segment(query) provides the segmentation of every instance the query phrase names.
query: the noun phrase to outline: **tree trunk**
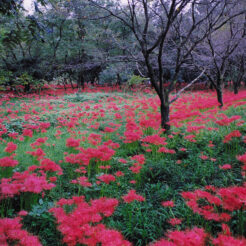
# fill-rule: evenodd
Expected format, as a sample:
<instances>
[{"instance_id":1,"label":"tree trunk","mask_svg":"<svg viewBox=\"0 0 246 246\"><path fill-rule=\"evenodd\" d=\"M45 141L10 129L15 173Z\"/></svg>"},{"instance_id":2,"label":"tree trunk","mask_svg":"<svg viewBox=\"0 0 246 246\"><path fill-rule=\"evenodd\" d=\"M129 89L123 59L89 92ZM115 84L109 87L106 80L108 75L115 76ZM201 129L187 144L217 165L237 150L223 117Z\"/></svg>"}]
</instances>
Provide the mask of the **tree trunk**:
<instances>
[{"instance_id":1,"label":"tree trunk","mask_svg":"<svg viewBox=\"0 0 246 246\"><path fill-rule=\"evenodd\" d=\"M26 92L26 93L30 91L30 84L28 83L26 84L25 84L24 88L24 92Z\"/></svg>"},{"instance_id":2,"label":"tree trunk","mask_svg":"<svg viewBox=\"0 0 246 246\"><path fill-rule=\"evenodd\" d=\"M223 106L223 96L222 92L221 85L217 85L216 91L217 93L217 99L220 105L219 106L221 109Z\"/></svg>"},{"instance_id":3,"label":"tree trunk","mask_svg":"<svg viewBox=\"0 0 246 246\"><path fill-rule=\"evenodd\" d=\"M239 86L238 82L233 82L233 84L234 94L238 94L238 86Z\"/></svg>"},{"instance_id":4,"label":"tree trunk","mask_svg":"<svg viewBox=\"0 0 246 246\"><path fill-rule=\"evenodd\" d=\"M166 95L164 94L161 98L160 96L161 104L161 108L160 106L161 114L161 125L162 129L164 129L167 133L170 129L169 120L169 114L170 110L169 106L170 107L168 99L168 95Z\"/></svg>"}]
</instances>

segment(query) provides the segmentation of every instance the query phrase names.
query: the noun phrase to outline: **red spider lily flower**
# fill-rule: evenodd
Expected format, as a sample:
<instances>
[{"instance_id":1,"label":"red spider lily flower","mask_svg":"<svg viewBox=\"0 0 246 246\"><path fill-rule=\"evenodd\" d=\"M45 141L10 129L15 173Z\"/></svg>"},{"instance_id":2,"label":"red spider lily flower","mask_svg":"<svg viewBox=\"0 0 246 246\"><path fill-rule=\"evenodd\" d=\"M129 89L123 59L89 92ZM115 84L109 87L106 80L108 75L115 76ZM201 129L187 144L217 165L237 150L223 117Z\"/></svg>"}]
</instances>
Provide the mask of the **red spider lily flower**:
<instances>
[{"instance_id":1,"label":"red spider lily flower","mask_svg":"<svg viewBox=\"0 0 246 246\"><path fill-rule=\"evenodd\" d=\"M224 170L228 170L232 168L233 167L229 164L223 164L225 165L220 166L222 165L219 165L219 168Z\"/></svg>"},{"instance_id":2,"label":"red spider lily flower","mask_svg":"<svg viewBox=\"0 0 246 246\"><path fill-rule=\"evenodd\" d=\"M139 173L142 168L142 166L137 163L136 163L131 167L129 168L132 172L136 174Z\"/></svg>"},{"instance_id":3,"label":"red spider lily flower","mask_svg":"<svg viewBox=\"0 0 246 246\"><path fill-rule=\"evenodd\" d=\"M223 234L229 236L231 235L230 227L226 224L222 223L221 227L222 225L222 228Z\"/></svg>"},{"instance_id":4,"label":"red spider lily flower","mask_svg":"<svg viewBox=\"0 0 246 246\"><path fill-rule=\"evenodd\" d=\"M69 147L79 147L80 143L80 139L68 138L66 141L66 146Z\"/></svg>"},{"instance_id":5,"label":"red spider lily flower","mask_svg":"<svg viewBox=\"0 0 246 246\"><path fill-rule=\"evenodd\" d=\"M178 231L172 231L168 232L167 236L167 240L165 239L161 239L161 240L151 244L150 246L205 246L208 238L208 234L203 229L195 227L196 228L190 229L192 230Z\"/></svg>"},{"instance_id":6,"label":"red spider lily flower","mask_svg":"<svg viewBox=\"0 0 246 246\"><path fill-rule=\"evenodd\" d=\"M79 197L74 197L71 199L64 199L64 198L57 202L57 207L48 210L56 217L58 225L58 229L63 235L63 242L70 246L75 246L76 244L91 245L95 245L99 244L103 246L124 246L122 245L128 246L132 245L128 241L124 240L123 236L118 232L114 230L107 229L103 224L98 223L102 221L103 217L108 217L112 215L114 211L116 206L118 206L118 200L109 198L102 198L90 201L90 203L85 202L84 196ZM64 205L74 206L74 208L71 212L67 213L63 207Z\"/></svg>"},{"instance_id":7,"label":"red spider lily flower","mask_svg":"<svg viewBox=\"0 0 246 246\"><path fill-rule=\"evenodd\" d=\"M124 173L120 171L117 171L115 174L116 177L119 177L124 176Z\"/></svg>"},{"instance_id":8,"label":"red spider lily flower","mask_svg":"<svg viewBox=\"0 0 246 246\"><path fill-rule=\"evenodd\" d=\"M46 137L44 137L42 138L35 139L37 140L33 143L29 145L33 148L34 148L38 147L46 142L48 138Z\"/></svg>"},{"instance_id":9,"label":"red spider lily flower","mask_svg":"<svg viewBox=\"0 0 246 246\"><path fill-rule=\"evenodd\" d=\"M40 148L39 148L34 151L27 151L26 153L31 155L35 157L37 157L38 160L40 160L47 154Z\"/></svg>"},{"instance_id":10,"label":"red spider lily flower","mask_svg":"<svg viewBox=\"0 0 246 246\"><path fill-rule=\"evenodd\" d=\"M129 191L128 194L122 197L124 201L124 202L129 203L133 202L134 200L142 202L143 201L145 201L145 198L140 195L136 194L136 191L133 189Z\"/></svg>"},{"instance_id":11,"label":"red spider lily flower","mask_svg":"<svg viewBox=\"0 0 246 246\"><path fill-rule=\"evenodd\" d=\"M17 144L12 143L14 142L10 142L6 145L8 146L3 150L6 152L10 153L14 152L17 148Z\"/></svg>"},{"instance_id":12,"label":"red spider lily flower","mask_svg":"<svg viewBox=\"0 0 246 246\"><path fill-rule=\"evenodd\" d=\"M104 132L110 133L116 131L116 129L108 127L105 127L104 130Z\"/></svg>"},{"instance_id":13,"label":"red spider lily flower","mask_svg":"<svg viewBox=\"0 0 246 246\"><path fill-rule=\"evenodd\" d=\"M0 158L0 167L13 167L17 166L19 162L18 161L13 159L10 157L2 157L4 158Z\"/></svg>"},{"instance_id":14,"label":"red spider lily flower","mask_svg":"<svg viewBox=\"0 0 246 246\"><path fill-rule=\"evenodd\" d=\"M116 177L110 174L104 174L102 175L97 177L97 179L98 179L103 182L107 184L111 183L109 182L113 182L117 179L114 178Z\"/></svg>"},{"instance_id":15,"label":"red spider lily flower","mask_svg":"<svg viewBox=\"0 0 246 246\"><path fill-rule=\"evenodd\" d=\"M201 154L199 157L203 160L207 160L209 157L205 155Z\"/></svg>"},{"instance_id":16,"label":"red spider lily flower","mask_svg":"<svg viewBox=\"0 0 246 246\"><path fill-rule=\"evenodd\" d=\"M53 161L47 158L46 158L42 160L40 164L41 164L40 168L46 171L58 172L60 176L62 174L62 170L60 166Z\"/></svg>"},{"instance_id":17,"label":"red spider lily flower","mask_svg":"<svg viewBox=\"0 0 246 246\"><path fill-rule=\"evenodd\" d=\"M171 199L170 201L166 201L161 203L163 207L174 207L174 203Z\"/></svg>"},{"instance_id":18,"label":"red spider lily flower","mask_svg":"<svg viewBox=\"0 0 246 246\"><path fill-rule=\"evenodd\" d=\"M158 152L163 153L175 154L176 152L176 151L172 149L168 149L164 147L162 147L158 149Z\"/></svg>"},{"instance_id":19,"label":"red spider lily flower","mask_svg":"<svg viewBox=\"0 0 246 246\"><path fill-rule=\"evenodd\" d=\"M0 245L18 244L18 245L23 246L41 246L43 245L39 242L38 237L34 236L33 236L26 231L27 230L22 229L22 225L20 223L20 217L19 219L18 217L13 219L7 218L0 219L0 230L1 234L0 241Z\"/></svg>"},{"instance_id":20,"label":"red spider lily flower","mask_svg":"<svg viewBox=\"0 0 246 246\"><path fill-rule=\"evenodd\" d=\"M88 178L84 176L77 178L78 184L79 184L84 187L91 187L92 185L88 180Z\"/></svg>"},{"instance_id":21,"label":"red spider lily flower","mask_svg":"<svg viewBox=\"0 0 246 246\"><path fill-rule=\"evenodd\" d=\"M246 164L246 153L240 156L237 156L237 160L241 161L243 164Z\"/></svg>"},{"instance_id":22,"label":"red spider lily flower","mask_svg":"<svg viewBox=\"0 0 246 246\"><path fill-rule=\"evenodd\" d=\"M216 238L212 240L213 245L216 246L245 246L246 244L246 240L245 238L241 239L238 239L233 237L229 235L219 234L220 235Z\"/></svg>"},{"instance_id":23,"label":"red spider lily flower","mask_svg":"<svg viewBox=\"0 0 246 246\"><path fill-rule=\"evenodd\" d=\"M157 135L152 135L144 137L141 141L143 142L150 143L156 145L166 145L167 143L165 142L166 138L164 137L160 137L160 136L156 134Z\"/></svg>"},{"instance_id":24,"label":"red spider lily flower","mask_svg":"<svg viewBox=\"0 0 246 246\"><path fill-rule=\"evenodd\" d=\"M168 220L168 223L172 225L172 226L179 225L182 223L182 219L174 218L172 218Z\"/></svg>"},{"instance_id":25,"label":"red spider lily flower","mask_svg":"<svg viewBox=\"0 0 246 246\"><path fill-rule=\"evenodd\" d=\"M122 158L118 160L120 162L124 164L128 163L126 162L128 161Z\"/></svg>"},{"instance_id":26,"label":"red spider lily flower","mask_svg":"<svg viewBox=\"0 0 246 246\"><path fill-rule=\"evenodd\" d=\"M24 210L20 210L22 211L18 212L18 216L24 216L28 215L28 212Z\"/></svg>"},{"instance_id":27,"label":"red spider lily flower","mask_svg":"<svg viewBox=\"0 0 246 246\"><path fill-rule=\"evenodd\" d=\"M131 156L131 160L135 160L136 161L140 164L143 165L145 162L145 157L142 153L141 155L136 155L132 157Z\"/></svg>"},{"instance_id":28,"label":"red spider lily flower","mask_svg":"<svg viewBox=\"0 0 246 246\"><path fill-rule=\"evenodd\" d=\"M213 141L209 141L208 147L212 148L212 147L216 146L211 142Z\"/></svg>"},{"instance_id":29,"label":"red spider lily flower","mask_svg":"<svg viewBox=\"0 0 246 246\"><path fill-rule=\"evenodd\" d=\"M45 190L51 190L54 186L55 188L55 184L47 182L45 173L40 176L39 177L36 173L32 174L31 175L28 171L22 172L24 173L15 172L12 177L7 179L3 178L1 181L0 186L0 200L4 198L11 197L15 196L13 195L18 195L22 192L29 192L38 194Z\"/></svg>"},{"instance_id":30,"label":"red spider lily flower","mask_svg":"<svg viewBox=\"0 0 246 246\"><path fill-rule=\"evenodd\" d=\"M224 137L224 138L223 142L226 143L230 142L233 136L234 137L241 137L242 136L240 132L241 131L235 130L233 131Z\"/></svg>"},{"instance_id":31,"label":"red spider lily flower","mask_svg":"<svg viewBox=\"0 0 246 246\"><path fill-rule=\"evenodd\" d=\"M50 182L54 182L53 183L57 181L57 177L55 176L49 178Z\"/></svg>"},{"instance_id":32,"label":"red spider lily flower","mask_svg":"<svg viewBox=\"0 0 246 246\"><path fill-rule=\"evenodd\" d=\"M22 136L23 134L23 136L27 136L31 138L32 138L33 134L33 131L30 129L24 129L23 132Z\"/></svg>"}]
</instances>

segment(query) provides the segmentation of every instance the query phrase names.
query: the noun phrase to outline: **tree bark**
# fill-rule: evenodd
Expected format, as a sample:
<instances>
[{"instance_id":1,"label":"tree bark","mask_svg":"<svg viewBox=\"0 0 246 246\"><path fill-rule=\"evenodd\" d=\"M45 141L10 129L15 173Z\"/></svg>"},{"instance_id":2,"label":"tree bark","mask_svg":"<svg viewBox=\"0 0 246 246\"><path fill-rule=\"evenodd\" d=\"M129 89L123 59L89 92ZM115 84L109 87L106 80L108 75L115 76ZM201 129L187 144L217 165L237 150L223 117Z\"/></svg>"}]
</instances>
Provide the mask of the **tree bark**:
<instances>
[{"instance_id":1,"label":"tree bark","mask_svg":"<svg viewBox=\"0 0 246 246\"><path fill-rule=\"evenodd\" d=\"M238 94L238 87L240 85L236 82L233 83L234 94Z\"/></svg>"},{"instance_id":2,"label":"tree bark","mask_svg":"<svg viewBox=\"0 0 246 246\"><path fill-rule=\"evenodd\" d=\"M162 129L164 129L167 133L170 129L169 119L170 107L168 99L168 93L163 93L165 94L160 97L161 105L160 109L161 111L161 125Z\"/></svg>"},{"instance_id":3,"label":"tree bark","mask_svg":"<svg viewBox=\"0 0 246 246\"><path fill-rule=\"evenodd\" d=\"M217 93L217 99L220 105L219 106L221 109L223 106L223 96L222 92L221 85L217 85L216 91Z\"/></svg>"}]
</instances>

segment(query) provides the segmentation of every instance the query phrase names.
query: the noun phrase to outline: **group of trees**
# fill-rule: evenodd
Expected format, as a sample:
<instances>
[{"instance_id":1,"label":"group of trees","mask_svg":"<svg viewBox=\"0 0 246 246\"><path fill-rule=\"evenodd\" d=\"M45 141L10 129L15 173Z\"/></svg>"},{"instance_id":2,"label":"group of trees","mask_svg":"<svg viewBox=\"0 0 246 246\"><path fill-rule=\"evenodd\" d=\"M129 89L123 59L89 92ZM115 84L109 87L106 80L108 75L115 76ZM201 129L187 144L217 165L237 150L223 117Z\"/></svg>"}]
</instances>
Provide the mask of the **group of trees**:
<instances>
[{"instance_id":1,"label":"group of trees","mask_svg":"<svg viewBox=\"0 0 246 246\"><path fill-rule=\"evenodd\" d=\"M32 81L44 79L50 81L63 75L65 82L75 80L79 86L83 86L85 82L118 83L128 80L133 74L148 78L159 97L161 102L162 127L168 130L169 112L170 104L178 98L183 89L170 99L170 95L173 91L177 82L187 81L185 89L197 81L207 81L211 87L216 90L219 104L223 107L223 87L226 81L233 81L234 92L238 93L242 81L246 81L246 0L129 0L125 1L107 0L45 0L34 1L35 10L32 14L25 12L19 0L4 0L0 8L0 65L2 76L0 73L0 82L10 85L14 80L8 77L20 77L27 74L34 79L26 82L25 89L29 91Z\"/></svg>"}]
</instances>

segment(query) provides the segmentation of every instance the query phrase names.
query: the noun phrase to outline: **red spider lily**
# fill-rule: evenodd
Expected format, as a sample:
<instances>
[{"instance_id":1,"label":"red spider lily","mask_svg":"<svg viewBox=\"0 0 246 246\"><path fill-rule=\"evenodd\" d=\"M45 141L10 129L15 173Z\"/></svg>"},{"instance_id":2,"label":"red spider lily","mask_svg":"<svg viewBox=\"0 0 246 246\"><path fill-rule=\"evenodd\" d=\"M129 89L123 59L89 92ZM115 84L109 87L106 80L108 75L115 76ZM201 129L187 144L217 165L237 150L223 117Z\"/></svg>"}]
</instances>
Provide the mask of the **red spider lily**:
<instances>
[{"instance_id":1,"label":"red spider lily","mask_svg":"<svg viewBox=\"0 0 246 246\"><path fill-rule=\"evenodd\" d=\"M242 162L242 163L246 165L246 153L240 156L237 156L237 159Z\"/></svg>"},{"instance_id":2,"label":"red spider lily","mask_svg":"<svg viewBox=\"0 0 246 246\"><path fill-rule=\"evenodd\" d=\"M38 160L40 160L47 154L40 148L36 149L37 150L30 152L32 151L25 152L35 157L37 157Z\"/></svg>"},{"instance_id":3,"label":"red spider lily","mask_svg":"<svg viewBox=\"0 0 246 246\"><path fill-rule=\"evenodd\" d=\"M140 195L136 194L136 191L133 189L129 191L128 194L122 197L124 201L124 202L129 203L133 202L134 200L142 202L143 201L145 201L145 198Z\"/></svg>"},{"instance_id":4,"label":"red spider lily","mask_svg":"<svg viewBox=\"0 0 246 246\"><path fill-rule=\"evenodd\" d=\"M33 131L30 129L24 129L23 132L22 136L23 134L23 136L27 136L31 138L33 135Z\"/></svg>"},{"instance_id":5,"label":"red spider lily","mask_svg":"<svg viewBox=\"0 0 246 246\"><path fill-rule=\"evenodd\" d=\"M116 177L119 177L124 176L124 173L120 171L117 171L115 174Z\"/></svg>"},{"instance_id":6,"label":"red spider lily","mask_svg":"<svg viewBox=\"0 0 246 246\"><path fill-rule=\"evenodd\" d=\"M238 239L233 237L229 235L219 234L220 235L216 238L212 240L213 245L218 246L245 246L246 244L246 240L245 238L241 239Z\"/></svg>"},{"instance_id":7,"label":"red spider lily","mask_svg":"<svg viewBox=\"0 0 246 246\"><path fill-rule=\"evenodd\" d=\"M136 174L139 173L142 168L142 166L137 163L134 163L132 167L129 168L132 172Z\"/></svg>"},{"instance_id":8,"label":"red spider lily","mask_svg":"<svg viewBox=\"0 0 246 246\"><path fill-rule=\"evenodd\" d=\"M71 183L77 183L82 186L85 187L91 187L92 185L88 180L88 178L84 176L77 178L77 180L72 180Z\"/></svg>"},{"instance_id":9,"label":"red spider lily","mask_svg":"<svg viewBox=\"0 0 246 246\"><path fill-rule=\"evenodd\" d=\"M66 141L66 146L69 147L79 147L80 143L80 139L68 138Z\"/></svg>"},{"instance_id":10,"label":"red spider lily","mask_svg":"<svg viewBox=\"0 0 246 246\"><path fill-rule=\"evenodd\" d=\"M171 201L166 201L161 203L163 207L174 207L174 203L171 199Z\"/></svg>"},{"instance_id":11,"label":"red spider lily","mask_svg":"<svg viewBox=\"0 0 246 246\"><path fill-rule=\"evenodd\" d=\"M39 242L38 237L34 236L33 236L27 232L28 231L22 229L22 225L20 224L20 220L22 220L18 217L13 219L7 218L0 219L0 245L6 246L11 244L12 246L12 243L16 245L16 243L21 246L40 246L43 245Z\"/></svg>"},{"instance_id":12,"label":"red spider lily","mask_svg":"<svg viewBox=\"0 0 246 246\"><path fill-rule=\"evenodd\" d=\"M110 174L104 174L102 175L97 177L97 179L98 179L103 182L107 184L111 183L109 182L113 182L117 179L114 178L116 177Z\"/></svg>"},{"instance_id":13,"label":"red spider lily","mask_svg":"<svg viewBox=\"0 0 246 246\"><path fill-rule=\"evenodd\" d=\"M241 116L236 116L238 115L233 116L230 118L229 118L224 114L220 114L219 117L223 119L219 120L217 120L216 123L221 126L227 126L233 122L237 120L241 119Z\"/></svg>"},{"instance_id":14,"label":"red spider lily","mask_svg":"<svg viewBox=\"0 0 246 246\"><path fill-rule=\"evenodd\" d=\"M137 124L132 120L128 120L126 126L126 131L124 132L125 140L124 142L127 143L135 142L136 141L140 140L140 139L143 134L143 133L139 126L137 126Z\"/></svg>"},{"instance_id":15,"label":"red spider lily","mask_svg":"<svg viewBox=\"0 0 246 246\"><path fill-rule=\"evenodd\" d=\"M62 168L57 164L53 161L47 158L46 158L42 160L41 159L40 165L41 163L40 169L43 169L45 171L58 172L58 175L60 175L64 172L62 172Z\"/></svg>"},{"instance_id":16,"label":"red spider lily","mask_svg":"<svg viewBox=\"0 0 246 246\"><path fill-rule=\"evenodd\" d=\"M13 167L17 166L19 162L16 160L15 160L11 157L2 157L4 158L0 158L0 167Z\"/></svg>"},{"instance_id":17,"label":"red spider lily","mask_svg":"<svg viewBox=\"0 0 246 246\"><path fill-rule=\"evenodd\" d=\"M230 187L217 189L213 188L212 191L215 195L205 191L200 190L196 190L193 192L183 192L182 195L184 199L189 200L185 203L195 212L203 216L206 220L223 221L228 221L232 218L228 213L223 211L219 213L215 210L214 206L221 206L224 210L232 212L241 208L245 208L246 202L246 186L238 187ZM199 202L202 199L207 201L208 205L200 205Z\"/></svg>"},{"instance_id":18,"label":"red spider lily","mask_svg":"<svg viewBox=\"0 0 246 246\"><path fill-rule=\"evenodd\" d=\"M219 166L220 169L227 170L231 169L233 167L229 164L225 164L221 166Z\"/></svg>"},{"instance_id":19,"label":"red spider lily","mask_svg":"<svg viewBox=\"0 0 246 246\"><path fill-rule=\"evenodd\" d=\"M34 148L38 147L46 142L48 138L46 137L42 137L44 138L40 138L36 139L36 141L34 143L30 144L32 148Z\"/></svg>"},{"instance_id":20,"label":"red spider lily","mask_svg":"<svg viewBox=\"0 0 246 246\"><path fill-rule=\"evenodd\" d=\"M0 191L1 197L0 195L0 200L4 198L11 197L15 196L13 195L18 195L22 192L40 193L45 190L51 190L54 186L55 188L55 184L47 182L45 173L41 175L43 176L39 176L35 173L31 175L28 171L22 172L24 173L15 172L11 178L5 178L1 179L0 187Z\"/></svg>"},{"instance_id":21,"label":"red spider lily","mask_svg":"<svg viewBox=\"0 0 246 246\"><path fill-rule=\"evenodd\" d=\"M233 136L234 137L241 137L242 136L240 132L241 131L235 130L233 131L224 137L224 138L223 142L226 143L230 142Z\"/></svg>"},{"instance_id":22,"label":"red spider lily","mask_svg":"<svg viewBox=\"0 0 246 246\"><path fill-rule=\"evenodd\" d=\"M166 141L166 138L164 137L160 137L160 136L156 134L157 135L153 135L147 136L140 140L143 142L150 143L156 145L164 145L168 144L164 141Z\"/></svg>"},{"instance_id":23,"label":"red spider lily","mask_svg":"<svg viewBox=\"0 0 246 246\"><path fill-rule=\"evenodd\" d=\"M162 147L158 149L158 152L163 153L175 154L177 152L175 150L166 148L164 147Z\"/></svg>"},{"instance_id":24,"label":"red spider lily","mask_svg":"<svg viewBox=\"0 0 246 246\"><path fill-rule=\"evenodd\" d=\"M173 226L178 225L182 223L182 219L174 218L172 218L168 220L168 223L172 225Z\"/></svg>"},{"instance_id":25,"label":"red spider lily","mask_svg":"<svg viewBox=\"0 0 246 246\"><path fill-rule=\"evenodd\" d=\"M56 203L58 207L53 208L49 210L56 218L59 225L58 228L63 235L63 242L70 246L74 246L78 243L88 245L95 246L98 244L106 246L110 245L123 246L123 245L127 246L131 245L128 241L124 240L122 235L118 232L114 230L107 229L104 225L99 223L103 218L103 216L108 217L112 215L116 206L118 206L118 201L115 199L106 198L102 197L102 198L90 201L90 204L86 203L83 196L81 197L74 197L71 199L62 199ZM70 213L66 213L63 207L65 205L75 205L75 207Z\"/></svg>"},{"instance_id":26,"label":"red spider lily","mask_svg":"<svg viewBox=\"0 0 246 246\"><path fill-rule=\"evenodd\" d=\"M208 238L208 235L203 229L194 227L192 230L180 231L171 231L167 233L167 241L166 239L162 239L159 241L151 244L150 246L205 246Z\"/></svg>"},{"instance_id":27,"label":"red spider lily","mask_svg":"<svg viewBox=\"0 0 246 246\"><path fill-rule=\"evenodd\" d=\"M17 144L12 143L14 142L9 142L4 150L6 152L10 153L14 152L17 148Z\"/></svg>"},{"instance_id":28,"label":"red spider lily","mask_svg":"<svg viewBox=\"0 0 246 246\"><path fill-rule=\"evenodd\" d=\"M131 157L131 160L133 160L137 161L138 164L143 165L145 162L145 157L142 153L141 155L136 155Z\"/></svg>"}]
</instances>

